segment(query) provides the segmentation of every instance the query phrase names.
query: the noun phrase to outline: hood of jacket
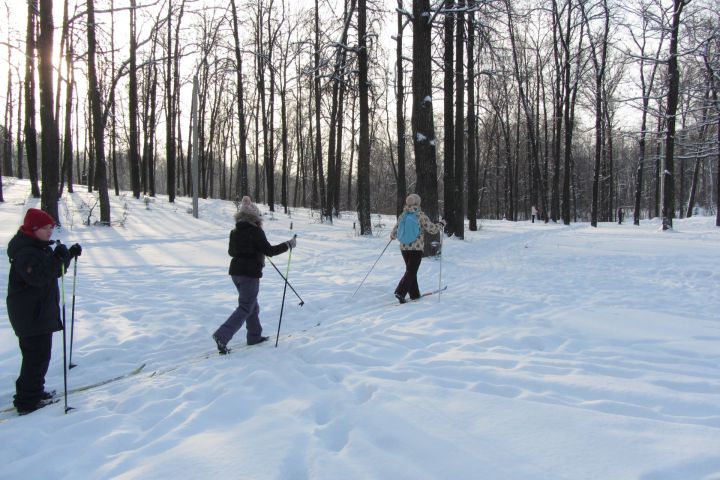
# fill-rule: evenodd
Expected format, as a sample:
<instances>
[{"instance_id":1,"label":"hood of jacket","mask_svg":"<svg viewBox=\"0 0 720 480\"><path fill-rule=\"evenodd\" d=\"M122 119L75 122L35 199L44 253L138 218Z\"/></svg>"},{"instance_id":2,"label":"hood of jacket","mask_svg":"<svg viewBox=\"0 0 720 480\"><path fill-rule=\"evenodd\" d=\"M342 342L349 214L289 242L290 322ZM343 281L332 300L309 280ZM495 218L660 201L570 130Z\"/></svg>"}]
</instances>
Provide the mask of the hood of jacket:
<instances>
[{"instance_id":1,"label":"hood of jacket","mask_svg":"<svg viewBox=\"0 0 720 480\"><path fill-rule=\"evenodd\" d=\"M18 232L10 241L7 250L7 254L10 259L14 258L17 253L22 249L26 247L31 247L43 249L55 243L54 241L44 241L28 235L19 229Z\"/></svg>"},{"instance_id":2,"label":"hood of jacket","mask_svg":"<svg viewBox=\"0 0 720 480\"><path fill-rule=\"evenodd\" d=\"M256 226L260 227L262 223L262 218L249 212L244 210L239 210L241 211L236 212L234 216L236 223L239 224L243 222L246 222Z\"/></svg>"},{"instance_id":3,"label":"hood of jacket","mask_svg":"<svg viewBox=\"0 0 720 480\"><path fill-rule=\"evenodd\" d=\"M411 206L405 205L403 209L403 212L414 212L418 213L421 211L420 207L415 205Z\"/></svg>"}]
</instances>

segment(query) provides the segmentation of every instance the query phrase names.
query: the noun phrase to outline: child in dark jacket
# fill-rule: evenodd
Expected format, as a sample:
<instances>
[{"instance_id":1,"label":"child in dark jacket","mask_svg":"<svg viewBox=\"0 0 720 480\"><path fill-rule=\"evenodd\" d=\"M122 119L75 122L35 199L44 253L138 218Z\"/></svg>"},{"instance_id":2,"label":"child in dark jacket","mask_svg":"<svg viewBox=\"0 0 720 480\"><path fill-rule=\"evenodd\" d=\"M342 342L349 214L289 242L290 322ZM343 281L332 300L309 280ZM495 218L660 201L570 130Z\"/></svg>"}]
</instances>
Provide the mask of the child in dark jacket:
<instances>
[{"instance_id":1,"label":"child in dark jacket","mask_svg":"<svg viewBox=\"0 0 720 480\"><path fill-rule=\"evenodd\" d=\"M50 240L55 224L54 218L42 210L31 208L26 213L23 224L9 243L7 252L11 265L9 272L7 303L8 316L14 331L18 338L22 357L20 374L16 382L16 392L13 403L19 414L26 414L41 408L52 395L44 390L45 378L51 357L52 343L52 334L63 329L60 317L58 278L69 265L72 258L80 255L82 250L78 243L69 248L59 243L54 250L50 247L56 242Z\"/></svg>"},{"instance_id":2,"label":"child in dark jacket","mask_svg":"<svg viewBox=\"0 0 720 480\"><path fill-rule=\"evenodd\" d=\"M257 299L265 256L275 256L295 247L296 238L273 246L269 243L262 228L262 218L258 207L245 195L235 216L236 226L230 233L228 254L232 257L229 273L238 292L238 307L216 331L213 336L220 354L227 354L231 350L226 346L241 327L246 324L247 334L246 339L248 345L254 345L265 341L270 338L262 335L262 327L259 320L259 306Z\"/></svg>"}]
</instances>

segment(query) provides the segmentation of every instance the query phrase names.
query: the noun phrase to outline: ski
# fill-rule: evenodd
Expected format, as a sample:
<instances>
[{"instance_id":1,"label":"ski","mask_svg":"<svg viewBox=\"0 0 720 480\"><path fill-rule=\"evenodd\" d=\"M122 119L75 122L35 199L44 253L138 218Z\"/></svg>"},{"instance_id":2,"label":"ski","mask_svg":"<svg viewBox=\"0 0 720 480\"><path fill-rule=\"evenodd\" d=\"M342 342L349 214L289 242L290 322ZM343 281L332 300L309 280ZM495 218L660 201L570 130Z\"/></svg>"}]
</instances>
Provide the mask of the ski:
<instances>
[{"instance_id":1,"label":"ski","mask_svg":"<svg viewBox=\"0 0 720 480\"><path fill-rule=\"evenodd\" d=\"M128 372L118 376L107 379L91 384L75 388L68 390L68 395L85 391L93 389L131 377L137 375L143 371L146 365L144 362L143 364Z\"/></svg>"},{"instance_id":2,"label":"ski","mask_svg":"<svg viewBox=\"0 0 720 480\"><path fill-rule=\"evenodd\" d=\"M432 295L437 294L448 289L447 285L446 285L441 288L421 293L420 297L419 297L415 299L410 299L405 302L406 303L411 303L419 301L423 298ZM404 305L398 302L397 301L396 305Z\"/></svg>"},{"instance_id":3,"label":"ski","mask_svg":"<svg viewBox=\"0 0 720 480\"><path fill-rule=\"evenodd\" d=\"M1 424L14 417L18 417L27 415L34 412L23 413L21 414L17 413L15 407L10 407L0 411L0 424ZM39 410L53 404L61 402L61 397L55 396L53 397L42 401L42 406L35 411Z\"/></svg>"},{"instance_id":4,"label":"ski","mask_svg":"<svg viewBox=\"0 0 720 480\"><path fill-rule=\"evenodd\" d=\"M431 295L440 293L441 292L447 290L448 286L446 285L441 288L430 291L429 291L422 293L420 298ZM416 301L420 299L418 298L418 299L413 300L411 301Z\"/></svg>"},{"instance_id":5,"label":"ski","mask_svg":"<svg viewBox=\"0 0 720 480\"><path fill-rule=\"evenodd\" d=\"M437 294L446 290L447 290L448 286L446 285L441 288L428 291L421 293L420 297L413 299L408 299L403 303L399 303L396 298L394 301L380 304L373 308L382 308L390 306L395 306L395 307L411 303L414 303L419 301L425 297Z\"/></svg>"}]
</instances>

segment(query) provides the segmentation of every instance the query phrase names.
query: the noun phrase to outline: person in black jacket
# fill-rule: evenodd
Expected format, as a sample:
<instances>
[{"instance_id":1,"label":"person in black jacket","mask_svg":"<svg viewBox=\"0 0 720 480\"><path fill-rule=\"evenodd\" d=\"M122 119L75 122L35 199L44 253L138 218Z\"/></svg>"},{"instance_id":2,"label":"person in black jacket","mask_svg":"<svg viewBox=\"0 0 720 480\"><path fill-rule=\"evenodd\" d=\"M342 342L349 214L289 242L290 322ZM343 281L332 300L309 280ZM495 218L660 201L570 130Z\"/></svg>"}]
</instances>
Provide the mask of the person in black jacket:
<instances>
[{"instance_id":1,"label":"person in black jacket","mask_svg":"<svg viewBox=\"0 0 720 480\"><path fill-rule=\"evenodd\" d=\"M275 256L295 247L296 238L273 246L269 243L262 228L262 217L258 208L246 195L242 200L235 216L236 226L230 233L228 254L232 257L229 269L229 273L237 289L239 295L237 308L212 336L215 341L220 354L227 354L231 350L226 346L238 330L246 323L247 333L246 339L248 345L254 345L265 341L270 338L262 335L262 327L259 320L259 306L257 299L265 256Z\"/></svg>"},{"instance_id":2,"label":"person in black jacket","mask_svg":"<svg viewBox=\"0 0 720 480\"><path fill-rule=\"evenodd\" d=\"M62 330L63 326L60 319L59 292L57 279L69 265L72 258L80 255L82 250L78 243L69 248L59 243L53 251L50 246L56 243L50 240L55 224L54 218L42 210L31 208L26 213L23 224L9 243L7 252L11 265L9 272L8 292L6 301L9 319L19 342L22 358L21 370L16 382L16 393L14 397L14 405L19 414L26 414L41 408L52 395L44 390L45 379L51 356L53 332Z\"/></svg>"}]
</instances>

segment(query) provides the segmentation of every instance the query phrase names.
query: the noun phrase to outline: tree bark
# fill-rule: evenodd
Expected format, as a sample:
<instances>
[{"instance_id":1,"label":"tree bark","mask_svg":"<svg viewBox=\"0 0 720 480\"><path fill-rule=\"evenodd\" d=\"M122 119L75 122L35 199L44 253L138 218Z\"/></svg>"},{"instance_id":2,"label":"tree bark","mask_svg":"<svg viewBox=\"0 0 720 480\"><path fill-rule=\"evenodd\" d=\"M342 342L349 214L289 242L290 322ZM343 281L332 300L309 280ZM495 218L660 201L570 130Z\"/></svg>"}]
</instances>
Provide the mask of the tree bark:
<instances>
[{"instance_id":1,"label":"tree bark","mask_svg":"<svg viewBox=\"0 0 720 480\"><path fill-rule=\"evenodd\" d=\"M398 216L402 213L407 191L406 168L406 153L405 108L404 76L403 61L403 9L403 0L398 0L396 51L396 120L397 142L397 153L398 157L397 164L396 216Z\"/></svg>"},{"instance_id":2,"label":"tree bark","mask_svg":"<svg viewBox=\"0 0 720 480\"><path fill-rule=\"evenodd\" d=\"M465 19L462 10L464 6L459 0L458 7L456 34L455 40L456 44L455 53L456 60L455 73L455 133L454 137L455 143L455 156L453 180L453 226L452 230L456 237L464 239L464 211L465 159L465 108L464 92L465 76L464 65Z\"/></svg>"},{"instance_id":3,"label":"tree bark","mask_svg":"<svg viewBox=\"0 0 720 480\"><path fill-rule=\"evenodd\" d=\"M675 134L680 80L680 74L678 66L678 42L680 18L685 2L684 0L673 0L672 28L670 35L670 53L668 61L668 88L666 118L666 127L663 177L663 189L662 226L663 230L672 229L673 225L675 196L674 163Z\"/></svg>"},{"instance_id":4,"label":"tree bark","mask_svg":"<svg viewBox=\"0 0 720 480\"><path fill-rule=\"evenodd\" d=\"M319 1L315 0L315 33L314 56L314 83L315 105L315 162L319 187L320 205L320 209L324 211L324 204L326 196L326 190L324 178L322 151L320 120L321 109L320 70L320 40L319 17ZM316 208L317 197L315 188L313 188L313 196L312 207Z\"/></svg>"},{"instance_id":5,"label":"tree bark","mask_svg":"<svg viewBox=\"0 0 720 480\"><path fill-rule=\"evenodd\" d=\"M38 39L38 49L39 61L38 66L40 94L40 116L42 132L41 142L42 160L42 178L43 182L41 196L42 208L52 216L60 223L58 211L59 162L58 129L54 113L53 74L53 49L54 27L52 5L52 0L40 0L40 33Z\"/></svg>"},{"instance_id":6,"label":"tree bark","mask_svg":"<svg viewBox=\"0 0 720 480\"><path fill-rule=\"evenodd\" d=\"M36 19L38 12L38 0L27 0L28 8L26 38L25 90L25 119L24 130L27 156L28 170L31 186L31 193L34 198L40 198L38 163L37 132L36 128L35 79L36 33Z\"/></svg>"},{"instance_id":7,"label":"tree bark","mask_svg":"<svg viewBox=\"0 0 720 480\"><path fill-rule=\"evenodd\" d=\"M358 7L358 28L359 96L359 130L358 179L358 217L361 235L371 235L372 231L370 215L370 153L369 118L368 71L367 32L366 19L367 9L365 0L359 0Z\"/></svg>"},{"instance_id":8,"label":"tree bark","mask_svg":"<svg viewBox=\"0 0 720 480\"><path fill-rule=\"evenodd\" d=\"M467 55L468 59L467 70L468 94L468 105L467 124L468 138L467 142L468 150L467 160L468 172L467 176L468 180L467 217L469 221L469 231L477 231L477 214L479 201L478 196L478 186L477 177L478 165L476 148L477 132L475 110L475 31L474 0L468 1L467 42Z\"/></svg>"},{"instance_id":9,"label":"tree bark","mask_svg":"<svg viewBox=\"0 0 720 480\"><path fill-rule=\"evenodd\" d=\"M446 11L444 21L444 45L443 68L444 75L443 92L444 105L443 140L444 145L443 152L443 217L447 223L445 228L449 235L454 232L456 219L455 212L456 208L454 196L455 192L455 121L453 108L454 104L454 86L455 82L454 67L454 31L455 27L454 0L446 0L445 5Z\"/></svg>"},{"instance_id":10,"label":"tree bark","mask_svg":"<svg viewBox=\"0 0 720 480\"><path fill-rule=\"evenodd\" d=\"M438 208L436 150L436 140L433 121L431 40L432 26L429 0L414 0L413 5L412 16L413 32L413 63L412 86L413 95L412 108L412 129L415 157L417 184L417 193L421 196L423 210L433 222L438 220ZM425 241L425 255L429 254L431 247L431 241Z\"/></svg>"},{"instance_id":11,"label":"tree bark","mask_svg":"<svg viewBox=\"0 0 720 480\"><path fill-rule=\"evenodd\" d=\"M130 0L131 9L129 13L130 23L130 48L129 59L130 63L129 68L129 96L128 100L129 120L129 135L128 156L131 178L131 187L133 195L136 199L140 197L140 161L138 147L138 114L139 110L138 101L137 64L136 11L136 0Z\"/></svg>"},{"instance_id":12,"label":"tree bark","mask_svg":"<svg viewBox=\"0 0 720 480\"><path fill-rule=\"evenodd\" d=\"M248 172L247 147L246 143L247 139L247 132L245 112L244 89L242 67L242 58L240 46L239 29L236 5L236 0L231 0L232 20L232 24L234 41L234 49L236 64L236 93L238 100L239 150L239 164L236 173L237 177L236 182L237 196L241 197L248 194Z\"/></svg>"},{"instance_id":13,"label":"tree bark","mask_svg":"<svg viewBox=\"0 0 720 480\"><path fill-rule=\"evenodd\" d=\"M94 0L87 0L87 16L88 72L89 96L91 111L91 122L94 141L95 163L96 167L95 178L95 184L98 190L100 207L100 223L110 226L111 216L108 192L107 177L104 149L104 123L103 119L100 93L98 84L95 57L96 53L95 21Z\"/></svg>"}]
</instances>

